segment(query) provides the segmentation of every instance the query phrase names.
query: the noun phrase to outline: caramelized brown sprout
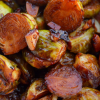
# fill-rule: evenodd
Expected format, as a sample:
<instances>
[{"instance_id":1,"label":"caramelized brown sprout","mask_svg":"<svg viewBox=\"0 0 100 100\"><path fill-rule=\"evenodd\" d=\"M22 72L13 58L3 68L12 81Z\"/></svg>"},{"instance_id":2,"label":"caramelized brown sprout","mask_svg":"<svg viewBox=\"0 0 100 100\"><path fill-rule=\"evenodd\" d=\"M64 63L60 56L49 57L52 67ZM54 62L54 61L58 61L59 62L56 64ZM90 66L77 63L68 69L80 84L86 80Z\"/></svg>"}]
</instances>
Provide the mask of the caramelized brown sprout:
<instances>
[{"instance_id":1,"label":"caramelized brown sprout","mask_svg":"<svg viewBox=\"0 0 100 100\"><path fill-rule=\"evenodd\" d=\"M58 61L51 61L45 60L35 56L32 52L27 49L25 49L24 48L23 53L24 58L26 61L27 62L32 66L38 69L46 68L47 67L56 63Z\"/></svg>"},{"instance_id":2,"label":"caramelized brown sprout","mask_svg":"<svg viewBox=\"0 0 100 100\"><path fill-rule=\"evenodd\" d=\"M31 21L29 16L31 15L27 16L29 17L26 17L19 13L10 13L6 15L0 20L0 47L5 55L13 54L19 52L19 51L27 46L25 39L25 35L32 29L36 27L33 26L37 25L33 23L36 23Z\"/></svg>"},{"instance_id":3,"label":"caramelized brown sprout","mask_svg":"<svg viewBox=\"0 0 100 100\"><path fill-rule=\"evenodd\" d=\"M92 88L84 87L83 87L81 91L75 96L69 99L67 98L62 100L100 100L100 91L97 90Z\"/></svg>"},{"instance_id":4,"label":"caramelized brown sprout","mask_svg":"<svg viewBox=\"0 0 100 100\"><path fill-rule=\"evenodd\" d=\"M93 17L100 12L100 4L98 0L92 0L91 4L90 2L88 6L87 4L84 8L84 17L87 18L92 18Z\"/></svg>"},{"instance_id":5,"label":"caramelized brown sprout","mask_svg":"<svg viewBox=\"0 0 100 100\"><path fill-rule=\"evenodd\" d=\"M0 0L0 54L5 54L0 56L0 100L100 100L100 91L98 91L100 87L100 35L100 0ZM97 88L97 90L91 88Z\"/></svg>"},{"instance_id":6,"label":"caramelized brown sprout","mask_svg":"<svg viewBox=\"0 0 100 100\"><path fill-rule=\"evenodd\" d=\"M16 64L10 60L5 57L6 56L0 55L0 93L3 94L7 94L11 92L17 87L19 78L20 78L20 75L21 73L19 68L17 68L17 64Z\"/></svg>"},{"instance_id":7,"label":"caramelized brown sprout","mask_svg":"<svg viewBox=\"0 0 100 100\"><path fill-rule=\"evenodd\" d=\"M21 76L20 79L23 84L27 84L31 83L31 81L34 77L34 71L30 65L26 62L22 56L23 55L17 54L12 54L14 55L9 55L10 59L12 59L16 64L17 62L19 69L20 67L21 72Z\"/></svg>"},{"instance_id":8,"label":"caramelized brown sprout","mask_svg":"<svg viewBox=\"0 0 100 100\"><path fill-rule=\"evenodd\" d=\"M80 90L81 92L82 86L82 82L80 74L78 73L74 67L70 66L66 66L68 65L64 66L58 66L50 71L50 72L47 73L45 77L45 82L47 86L47 87L51 93L52 93L58 96L58 97L67 98L65 97L70 97L76 95Z\"/></svg>"},{"instance_id":9,"label":"caramelized brown sprout","mask_svg":"<svg viewBox=\"0 0 100 100\"><path fill-rule=\"evenodd\" d=\"M80 74L82 78L83 82L83 86L85 87L89 87L96 88L100 85L100 68L97 60L96 57L90 54L84 54L80 53L76 55L74 66Z\"/></svg>"},{"instance_id":10,"label":"caramelized brown sprout","mask_svg":"<svg viewBox=\"0 0 100 100\"><path fill-rule=\"evenodd\" d=\"M53 22L59 25L60 27L61 25L61 30L66 30L67 32L71 32L73 31L80 26L82 21L83 21L83 18L84 14L82 5L80 1L78 0L50 0L50 1L46 7L44 11L44 18L47 23L52 22Z\"/></svg>"},{"instance_id":11,"label":"caramelized brown sprout","mask_svg":"<svg viewBox=\"0 0 100 100\"><path fill-rule=\"evenodd\" d=\"M83 6L84 6L91 2L93 0L79 0L81 1Z\"/></svg>"},{"instance_id":12,"label":"caramelized brown sprout","mask_svg":"<svg viewBox=\"0 0 100 100\"><path fill-rule=\"evenodd\" d=\"M58 100L58 97L56 95L52 94L53 95L48 95L44 97L43 97L40 99L38 100Z\"/></svg>"},{"instance_id":13,"label":"caramelized brown sprout","mask_svg":"<svg viewBox=\"0 0 100 100\"><path fill-rule=\"evenodd\" d=\"M91 46L91 40L93 36L94 30L94 28L91 28L85 31L80 35L79 36L69 37L71 44L71 46L68 46L68 48L71 52L76 53L80 53L78 52L84 53L88 52L90 50Z\"/></svg>"},{"instance_id":14,"label":"caramelized brown sprout","mask_svg":"<svg viewBox=\"0 0 100 100\"><path fill-rule=\"evenodd\" d=\"M13 9L11 8L2 1L0 1L0 18L1 18L8 13L14 12L13 11Z\"/></svg>"},{"instance_id":15,"label":"caramelized brown sprout","mask_svg":"<svg viewBox=\"0 0 100 100\"><path fill-rule=\"evenodd\" d=\"M35 80L30 86L26 92L22 95L22 99L20 100L37 100L42 97L48 94L49 92L44 83L44 80L42 79L37 79L39 80Z\"/></svg>"},{"instance_id":16,"label":"caramelized brown sprout","mask_svg":"<svg viewBox=\"0 0 100 100\"><path fill-rule=\"evenodd\" d=\"M39 36L40 34L39 39L36 46L35 50L31 52L34 54L34 55L42 59L50 61L59 61L62 55L64 55L64 54L66 50L66 42L64 40L60 40L56 42L51 41L50 31L48 30L39 30Z\"/></svg>"}]
</instances>

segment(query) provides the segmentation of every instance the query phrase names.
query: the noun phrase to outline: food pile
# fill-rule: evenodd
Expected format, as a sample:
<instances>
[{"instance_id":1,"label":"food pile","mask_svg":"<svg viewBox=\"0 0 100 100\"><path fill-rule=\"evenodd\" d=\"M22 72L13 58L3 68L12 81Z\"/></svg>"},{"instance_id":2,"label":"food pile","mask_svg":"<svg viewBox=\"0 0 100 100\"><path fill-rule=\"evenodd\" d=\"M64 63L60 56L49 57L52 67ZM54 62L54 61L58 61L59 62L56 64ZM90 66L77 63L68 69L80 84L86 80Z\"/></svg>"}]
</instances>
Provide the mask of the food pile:
<instances>
[{"instance_id":1,"label":"food pile","mask_svg":"<svg viewBox=\"0 0 100 100\"><path fill-rule=\"evenodd\" d=\"M100 0L1 0L0 3L0 100L100 100Z\"/></svg>"}]
</instances>

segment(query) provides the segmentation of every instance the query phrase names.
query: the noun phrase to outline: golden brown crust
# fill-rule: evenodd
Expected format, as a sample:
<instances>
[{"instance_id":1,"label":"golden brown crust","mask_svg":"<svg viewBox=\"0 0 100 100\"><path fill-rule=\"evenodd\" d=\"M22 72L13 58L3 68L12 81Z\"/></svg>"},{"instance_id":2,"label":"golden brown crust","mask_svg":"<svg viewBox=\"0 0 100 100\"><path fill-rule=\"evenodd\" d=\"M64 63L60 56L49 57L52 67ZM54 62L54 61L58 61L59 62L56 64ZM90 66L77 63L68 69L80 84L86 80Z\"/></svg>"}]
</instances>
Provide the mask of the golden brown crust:
<instances>
[{"instance_id":1,"label":"golden brown crust","mask_svg":"<svg viewBox=\"0 0 100 100\"><path fill-rule=\"evenodd\" d=\"M92 0L88 5L84 6L84 18L92 18L97 14L100 12L100 4L98 0Z\"/></svg>"},{"instance_id":2,"label":"golden brown crust","mask_svg":"<svg viewBox=\"0 0 100 100\"><path fill-rule=\"evenodd\" d=\"M58 61L50 61L42 59L38 57L34 56L34 54L30 52L30 51L25 49L24 51L23 49L23 54L25 58L26 61L32 66L36 68L41 69L47 67L56 63Z\"/></svg>"},{"instance_id":3,"label":"golden brown crust","mask_svg":"<svg viewBox=\"0 0 100 100\"><path fill-rule=\"evenodd\" d=\"M78 0L72 0L74 1L66 0L51 0L46 7L44 11L44 17L47 23L52 21L53 22L59 25L59 27L60 25L62 30L66 30L66 31L70 32L74 30L81 25L81 23L83 19L83 11L81 7L80 8Z\"/></svg>"},{"instance_id":4,"label":"golden brown crust","mask_svg":"<svg viewBox=\"0 0 100 100\"><path fill-rule=\"evenodd\" d=\"M29 32L30 28L30 26L28 22L25 17L20 14L16 13L10 13L6 15L0 20L0 42L1 46L0 46L4 54L7 55L19 52L19 51L27 46L26 42L25 41L25 35Z\"/></svg>"},{"instance_id":5,"label":"golden brown crust","mask_svg":"<svg viewBox=\"0 0 100 100\"><path fill-rule=\"evenodd\" d=\"M100 82L100 70L97 59L96 58L96 57L90 54L86 54L80 53L76 55L75 60L74 66L76 69L80 74L82 78L83 84L84 87L88 87L97 88L99 86Z\"/></svg>"},{"instance_id":6,"label":"golden brown crust","mask_svg":"<svg viewBox=\"0 0 100 100\"><path fill-rule=\"evenodd\" d=\"M46 83L48 88L51 93L53 93L59 97L63 97L64 98L72 96L77 94L82 88L82 81L80 75L76 70L76 69L71 66L70 67L68 66L62 66L64 67L56 68L47 73L45 77L45 83Z\"/></svg>"},{"instance_id":7,"label":"golden brown crust","mask_svg":"<svg viewBox=\"0 0 100 100\"><path fill-rule=\"evenodd\" d=\"M43 79L38 79L36 80L32 83L28 89L23 95L21 99L22 100L37 100L42 97L48 94L49 92L45 84Z\"/></svg>"}]
</instances>

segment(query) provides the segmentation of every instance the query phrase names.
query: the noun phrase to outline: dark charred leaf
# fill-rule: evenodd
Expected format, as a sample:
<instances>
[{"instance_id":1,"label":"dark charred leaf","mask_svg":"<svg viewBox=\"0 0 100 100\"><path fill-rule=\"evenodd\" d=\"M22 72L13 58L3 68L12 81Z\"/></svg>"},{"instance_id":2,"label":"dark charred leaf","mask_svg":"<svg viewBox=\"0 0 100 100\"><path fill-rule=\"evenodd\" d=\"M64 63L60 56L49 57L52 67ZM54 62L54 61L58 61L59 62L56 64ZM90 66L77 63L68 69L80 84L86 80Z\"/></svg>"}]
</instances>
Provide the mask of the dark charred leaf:
<instances>
[{"instance_id":1,"label":"dark charred leaf","mask_svg":"<svg viewBox=\"0 0 100 100\"><path fill-rule=\"evenodd\" d=\"M56 30L50 29L51 35L51 40L56 41L58 41L60 39L67 41L65 42L70 42L68 35L69 34L65 31L61 30Z\"/></svg>"}]
</instances>

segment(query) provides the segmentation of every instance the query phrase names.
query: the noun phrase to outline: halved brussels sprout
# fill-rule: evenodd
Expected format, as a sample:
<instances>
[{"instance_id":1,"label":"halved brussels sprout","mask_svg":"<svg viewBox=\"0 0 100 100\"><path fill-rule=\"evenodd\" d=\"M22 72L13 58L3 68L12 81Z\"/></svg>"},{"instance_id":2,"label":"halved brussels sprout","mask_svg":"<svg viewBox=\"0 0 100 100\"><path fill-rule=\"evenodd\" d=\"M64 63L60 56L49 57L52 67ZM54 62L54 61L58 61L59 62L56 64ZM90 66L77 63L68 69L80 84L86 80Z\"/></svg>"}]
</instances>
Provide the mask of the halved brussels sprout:
<instances>
[{"instance_id":1,"label":"halved brussels sprout","mask_svg":"<svg viewBox=\"0 0 100 100\"><path fill-rule=\"evenodd\" d=\"M48 30L39 30L39 37L35 50L31 52L34 54L34 55L45 60L52 61L59 61L62 55L65 53L66 49L66 42L64 40L60 40L56 42L51 41L50 31Z\"/></svg>"},{"instance_id":2,"label":"halved brussels sprout","mask_svg":"<svg viewBox=\"0 0 100 100\"><path fill-rule=\"evenodd\" d=\"M86 54L80 53L76 55L74 66L76 69L80 74L82 78L83 82L83 86L86 87L90 87L95 88L99 86L100 84L100 68L97 60L96 57L90 54Z\"/></svg>"},{"instance_id":3,"label":"halved brussels sprout","mask_svg":"<svg viewBox=\"0 0 100 100\"><path fill-rule=\"evenodd\" d=\"M37 100L42 97L48 94L49 92L44 83L44 80L43 79L39 79L37 80L36 80L32 83L28 89L22 96L22 100Z\"/></svg>"},{"instance_id":4,"label":"halved brussels sprout","mask_svg":"<svg viewBox=\"0 0 100 100\"><path fill-rule=\"evenodd\" d=\"M33 28L35 28L36 24L35 20L29 15L27 16L29 17L25 17L25 14L15 13L9 13L5 15L0 21L0 47L5 55L8 55L13 54L19 52L19 51L27 46L25 39L25 35ZM32 22L30 19L32 18Z\"/></svg>"},{"instance_id":5,"label":"halved brussels sprout","mask_svg":"<svg viewBox=\"0 0 100 100\"><path fill-rule=\"evenodd\" d=\"M12 92L16 87L18 85L18 81L20 77L20 75L21 73L19 68L17 68L17 64L16 64L10 60L5 57L6 56L0 55L0 93L5 94Z\"/></svg>"},{"instance_id":6,"label":"halved brussels sprout","mask_svg":"<svg viewBox=\"0 0 100 100\"><path fill-rule=\"evenodd\" d=\"M14 12L13 11L13 9L11 8L2 1L0 1L0 18L1 18L8 13Z\"/></svg>"},{"instance_id":7,"label":"halved brussels sprout","mask_svg":"<svg viewBox=\"0 0 100 100\"><path fill-rule=\"evenodd\" d=\"M67 98L62 100L100 100L100 91L97 90L92 88L84 87L83 87L81 91L75 96L69 99Z\"/></svg>"},{"instance_id":8,"label":"halved brussels sprout","mask_svg":"<svg viewBox=\"0 0 100 100\"><path fill-rule=\"evenodd\" d=\"M89 51L91 47L91 40L93 36L94 30L95 29L91 27L91 28L85 31L80 35L79 36L69 37L71 44L71 46L68 46L68 48L71 52L75 53L79 53L80 52L85 53Z\"/></svg>"},{"instance_id":9,"label":"halved brussels sprout","mask_svg":"<svg viewBox=\"0 0 100 100\"><path fill-rule=\"evenodd\" d=\"M65 97L70 97L76 95L80 90L81 92L82 86L82 80L80 75L76 69L71 65L67 65L61 66L63 65L58 66L58 65L56 66L48 72L45 76L45 83L50 92L58 96L58 97L67 98Z\"/></svg>"},{"instance_id":10,"label":"halved brussels sprout","mask_svg":"<svg viewBox=\"0 0 100 100\"><path fill-rule=\"evenodd\" d=\"M82 3L81 4L80 0L50 0L50 1L46 7L44 11L44 18L46 22L46 23L53 22L60 26L61 26L61 30L64 30L68 32L71 32L75 30L80 26L82 21L83 21L84 13Z\"/></svg>"},{"instance_id":11,"label":"halved brussels sprout","mask_svg":"<svg viewBox=\"0 0 100 100\"><path fill-rule=\"evenodd\" d=\"M100 4L98 0L92 0L91 4L90 2L88 6L87 4L84 8L84 18L92 18L93 17L100 12Z\"/></svg>"}]
</instances>

